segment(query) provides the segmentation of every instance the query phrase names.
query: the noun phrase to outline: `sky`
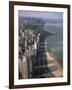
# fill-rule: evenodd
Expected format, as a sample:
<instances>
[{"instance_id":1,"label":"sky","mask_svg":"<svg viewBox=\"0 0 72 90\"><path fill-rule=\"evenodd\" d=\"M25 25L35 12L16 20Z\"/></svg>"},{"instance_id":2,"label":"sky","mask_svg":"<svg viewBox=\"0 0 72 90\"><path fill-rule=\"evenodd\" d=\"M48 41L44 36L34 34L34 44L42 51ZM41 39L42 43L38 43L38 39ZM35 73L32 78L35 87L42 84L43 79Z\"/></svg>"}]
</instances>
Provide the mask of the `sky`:
<instances>
[{"instance_id":1,"label":"sky","mask_svg":"<svg viewBox=\"0 0 72 90\"><path fill-rule=\"evenodd\" d=\"M41 11L29 11L19 10L18 14L20 15L18 16L31 17L41 18L44 19L42 18L47 19L47 18L54 19L63 19L63 13L61 12L53 12Z\"/></svg>"}]
</instances>

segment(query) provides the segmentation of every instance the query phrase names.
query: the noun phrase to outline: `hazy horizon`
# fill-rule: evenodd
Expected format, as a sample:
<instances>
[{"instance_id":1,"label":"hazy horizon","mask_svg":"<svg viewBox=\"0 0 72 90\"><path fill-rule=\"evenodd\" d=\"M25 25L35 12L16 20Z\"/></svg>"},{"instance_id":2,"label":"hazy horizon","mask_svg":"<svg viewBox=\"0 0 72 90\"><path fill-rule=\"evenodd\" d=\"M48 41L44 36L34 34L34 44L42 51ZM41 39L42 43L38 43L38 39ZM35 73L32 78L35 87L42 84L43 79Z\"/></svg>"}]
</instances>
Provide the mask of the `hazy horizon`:
<instances>
[{"instance_id":1,"label":"hazy horizon","mask_svg":"<svg viewBox=\"0 0 72 90\"><path fill-rule=\"evenodd\" d=\"M29 17L33 18L31 17L36 18L49 19L63 19L63 13L61 12L52 12L40 11L29 11L19 10L18 16L19 15L21 17Z\"/></svg>"}]
</instances>

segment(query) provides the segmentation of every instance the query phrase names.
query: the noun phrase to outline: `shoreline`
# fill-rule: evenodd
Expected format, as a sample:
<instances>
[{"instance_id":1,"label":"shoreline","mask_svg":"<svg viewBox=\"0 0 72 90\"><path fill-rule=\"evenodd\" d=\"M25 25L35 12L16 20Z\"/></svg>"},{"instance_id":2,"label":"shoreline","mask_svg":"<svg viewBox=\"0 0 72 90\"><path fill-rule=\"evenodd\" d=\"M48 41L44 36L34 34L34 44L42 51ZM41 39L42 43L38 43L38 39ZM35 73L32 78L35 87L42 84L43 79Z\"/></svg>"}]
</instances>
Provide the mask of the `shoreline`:
<instances>
[{"instance_id":1,"label":"shoreline","mask_svg":"<svg viewBox=\"0 0 72 90\"><path fill-rule=\"evenodd\" d=\"M61 66L57 61L56 59L55 61L55 58L51 56L52 55L48 52L47 47L45 47L47 60L48 60L48 65L47 65L51 72L55 77L62 77L63 75L63 68L62 70ZM45 43L46 45L46 40Z\"/></svg>"}]
</instances>

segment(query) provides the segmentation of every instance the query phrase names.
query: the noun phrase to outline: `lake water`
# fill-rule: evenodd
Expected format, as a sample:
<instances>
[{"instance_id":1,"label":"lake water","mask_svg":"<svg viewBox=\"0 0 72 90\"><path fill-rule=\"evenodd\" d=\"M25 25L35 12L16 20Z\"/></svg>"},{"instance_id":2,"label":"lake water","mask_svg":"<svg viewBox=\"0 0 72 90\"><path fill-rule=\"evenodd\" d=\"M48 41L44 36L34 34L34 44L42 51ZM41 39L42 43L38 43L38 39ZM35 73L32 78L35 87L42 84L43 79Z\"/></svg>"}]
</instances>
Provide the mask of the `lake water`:
<instances>
[{"instance_id":1,"label":"lake water","mask_svg":"<svg viewBox=\"0 0 72 90\"><path fill-rule=\"evenodd\" d=\"M45 26L47 30L48 28L48 32L50 30L51 31L57 33L53 35L49 35L46 39L46 41L48 45L48 52L52 53L52 54L54 57L61 65L63 68L63 23L61 22L53 23L55 22L49 22L51 23L48 22L47 21Z\"/></svg>"}]
</instances>

